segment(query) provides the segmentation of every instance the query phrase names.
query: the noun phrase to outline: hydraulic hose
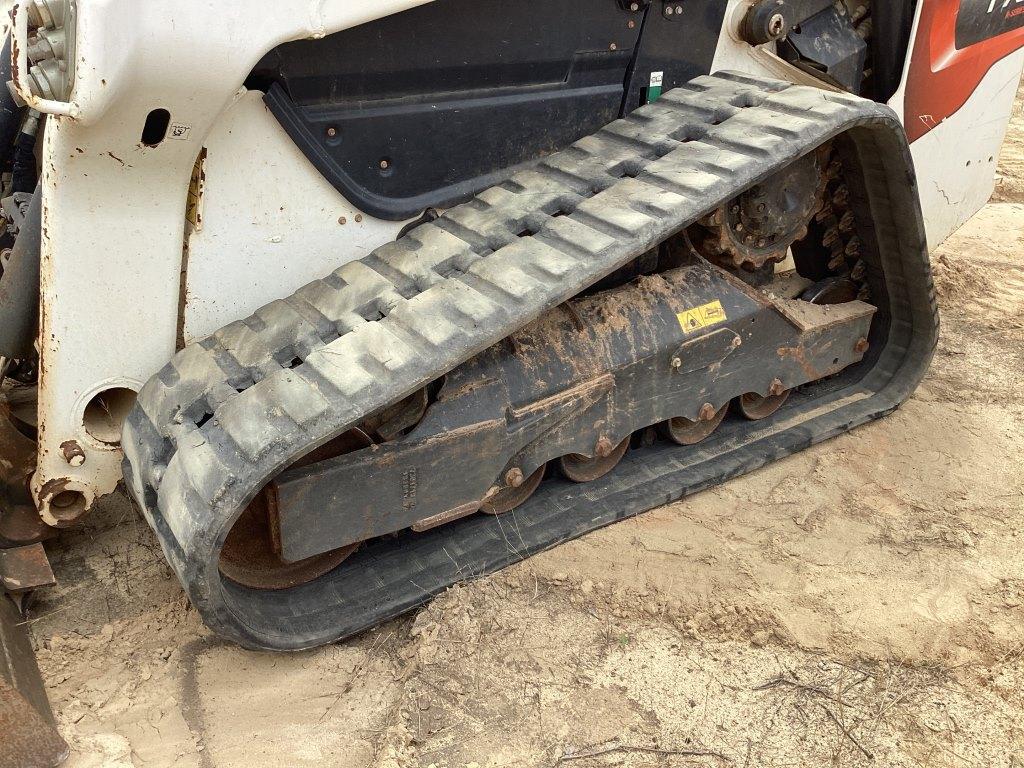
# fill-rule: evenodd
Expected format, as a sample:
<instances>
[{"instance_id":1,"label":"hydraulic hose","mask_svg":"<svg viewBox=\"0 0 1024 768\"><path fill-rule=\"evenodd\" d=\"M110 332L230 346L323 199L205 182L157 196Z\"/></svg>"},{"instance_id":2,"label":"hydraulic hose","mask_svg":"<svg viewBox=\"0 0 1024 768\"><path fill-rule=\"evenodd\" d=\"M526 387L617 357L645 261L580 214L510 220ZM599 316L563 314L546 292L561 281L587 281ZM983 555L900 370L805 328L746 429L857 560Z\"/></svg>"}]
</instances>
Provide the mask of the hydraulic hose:
<instances>
[{"instance_id":1,"label":"hydraulic hose","mask_svg":"<svg viewBox=\"0 0 1024 768\"><path fill-rule=\"evenodd\" d=\"M11 65L11 37L9 33L5 38L0 57L0 165L4 165L10 156L13 144L17 134L21 115L21 110L15 102L13 97L6 85L12 78Z\"/></svg>"},{"instance_id":2,"label":"hydraulic hose","mask_svg":"<svg viewBox=\"0 0 1024 768\"><path fill-rule=\"evenodd\" d=\"M0 355L9 359L24 359L34 356L34 344L38 328L42 193L41 188L37 186L27 210L25 218L14 245L10 259L0 278Z\"/></svg>"}]
</instances>

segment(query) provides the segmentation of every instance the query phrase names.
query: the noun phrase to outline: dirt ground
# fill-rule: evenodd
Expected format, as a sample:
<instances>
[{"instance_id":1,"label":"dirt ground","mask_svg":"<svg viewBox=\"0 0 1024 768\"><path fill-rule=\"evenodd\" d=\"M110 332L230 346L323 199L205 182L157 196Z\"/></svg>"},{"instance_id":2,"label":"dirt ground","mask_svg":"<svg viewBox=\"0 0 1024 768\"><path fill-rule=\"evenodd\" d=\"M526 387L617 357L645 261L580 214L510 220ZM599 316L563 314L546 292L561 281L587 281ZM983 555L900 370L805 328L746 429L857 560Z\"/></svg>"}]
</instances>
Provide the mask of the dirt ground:
<instances>
[{"instance_id":1,"label":"dirt ground","mask_svg":"<svg viewBox=\"0 0 1024 768\"><path fill-rule=\"evenodd\" d=\"M934 366L919 392L893 416L733 482L558 548L493 576L449 591L420 612L333 647L292 655L254 654L220 642L205 630L164 563L151 533L122 496L107 503L86 529L66 536L51 550L61 586L41 597L31 618L42 669L63 730L73 747L72 766L389 766L772 766L974 766L1024 768L1024 293L1024 100L1000 165L1001 178L994 201L933 255L945 323Z\"/></svg>"}]
</instances>

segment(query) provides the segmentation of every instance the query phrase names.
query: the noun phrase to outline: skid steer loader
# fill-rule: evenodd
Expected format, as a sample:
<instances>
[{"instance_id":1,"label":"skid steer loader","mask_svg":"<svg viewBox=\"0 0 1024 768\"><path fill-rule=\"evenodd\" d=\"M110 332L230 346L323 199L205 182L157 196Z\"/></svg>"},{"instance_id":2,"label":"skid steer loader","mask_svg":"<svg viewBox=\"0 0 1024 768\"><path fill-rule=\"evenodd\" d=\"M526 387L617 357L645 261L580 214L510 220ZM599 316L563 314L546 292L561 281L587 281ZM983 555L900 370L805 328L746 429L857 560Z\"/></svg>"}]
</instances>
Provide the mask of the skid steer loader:
<instances>
[{"instance_id":1,"label":"skid steer loader","mask_svg":"<svg viewBox=\"0 0 1024 768\"><path fill-rule=\"evenodd\" d=\"M248 648L301 649L337 640L421 604L448 586L718 482L887 414L909 396L925 372L938 335L928 252L985 203L1024 60L1023 0L252 0L246 3L17 0L0 63L11 93L0 94L3 239L0 320L4 412L0 431L0 574L10 594L27 593L52 579L41 543L79 521L123 480L189 597L211 630Z\"/></svg>"}]
</instances>

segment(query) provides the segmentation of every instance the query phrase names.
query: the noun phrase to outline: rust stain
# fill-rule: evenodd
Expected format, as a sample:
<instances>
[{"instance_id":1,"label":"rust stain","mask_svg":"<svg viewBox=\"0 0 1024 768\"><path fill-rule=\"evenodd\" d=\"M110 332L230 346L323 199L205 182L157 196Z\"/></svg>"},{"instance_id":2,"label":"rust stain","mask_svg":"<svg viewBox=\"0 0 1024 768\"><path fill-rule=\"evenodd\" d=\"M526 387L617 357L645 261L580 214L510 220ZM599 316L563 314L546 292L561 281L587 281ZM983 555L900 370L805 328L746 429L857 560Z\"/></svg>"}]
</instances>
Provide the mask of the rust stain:
<instances>
[{"instance_id":1,"label":"rust stain","mask_svg":"<svg viewBox=\"0 0 1024 768\"><path fill-rule=\"evenodd\" d=\"M780 358L790 358L796 362L801 368L805 376L812 381L821 378L822 374L813 366L806 356L806 350L802 345L795 347L779 347L777 353Z\"/></svg>"}]
</instances>

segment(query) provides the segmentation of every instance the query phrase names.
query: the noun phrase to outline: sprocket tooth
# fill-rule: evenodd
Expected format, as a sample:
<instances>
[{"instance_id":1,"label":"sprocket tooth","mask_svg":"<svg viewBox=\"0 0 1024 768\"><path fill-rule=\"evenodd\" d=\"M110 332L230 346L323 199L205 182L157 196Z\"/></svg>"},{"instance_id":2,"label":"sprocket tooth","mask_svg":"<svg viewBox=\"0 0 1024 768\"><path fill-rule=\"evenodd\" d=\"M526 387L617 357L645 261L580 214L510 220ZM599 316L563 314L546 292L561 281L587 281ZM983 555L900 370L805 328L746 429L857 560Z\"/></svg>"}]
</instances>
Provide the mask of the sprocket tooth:
<instances>
[{"instance_id":1,"label":"sprocket tooth","mask_svg":"<svg viewBox=\"0 0 1024 768\"><path fill-rule=\"evenodd\" d=\"M855 234L846 244L844 252L847 257L854 258L860 255L861 240Z\"/></svg>"},{"instance_id":2,"label":"sprocket tooth","mask_svg":"<svg viewBox=\"0 0 1024 768\"><path fill-rule=\"evenodd\" d=\"M846 259L844 253L839 253L831 258L827 265L828 268L831 272L836 273L844 270L846 266Z\"/></svg>"}]
</instances>

